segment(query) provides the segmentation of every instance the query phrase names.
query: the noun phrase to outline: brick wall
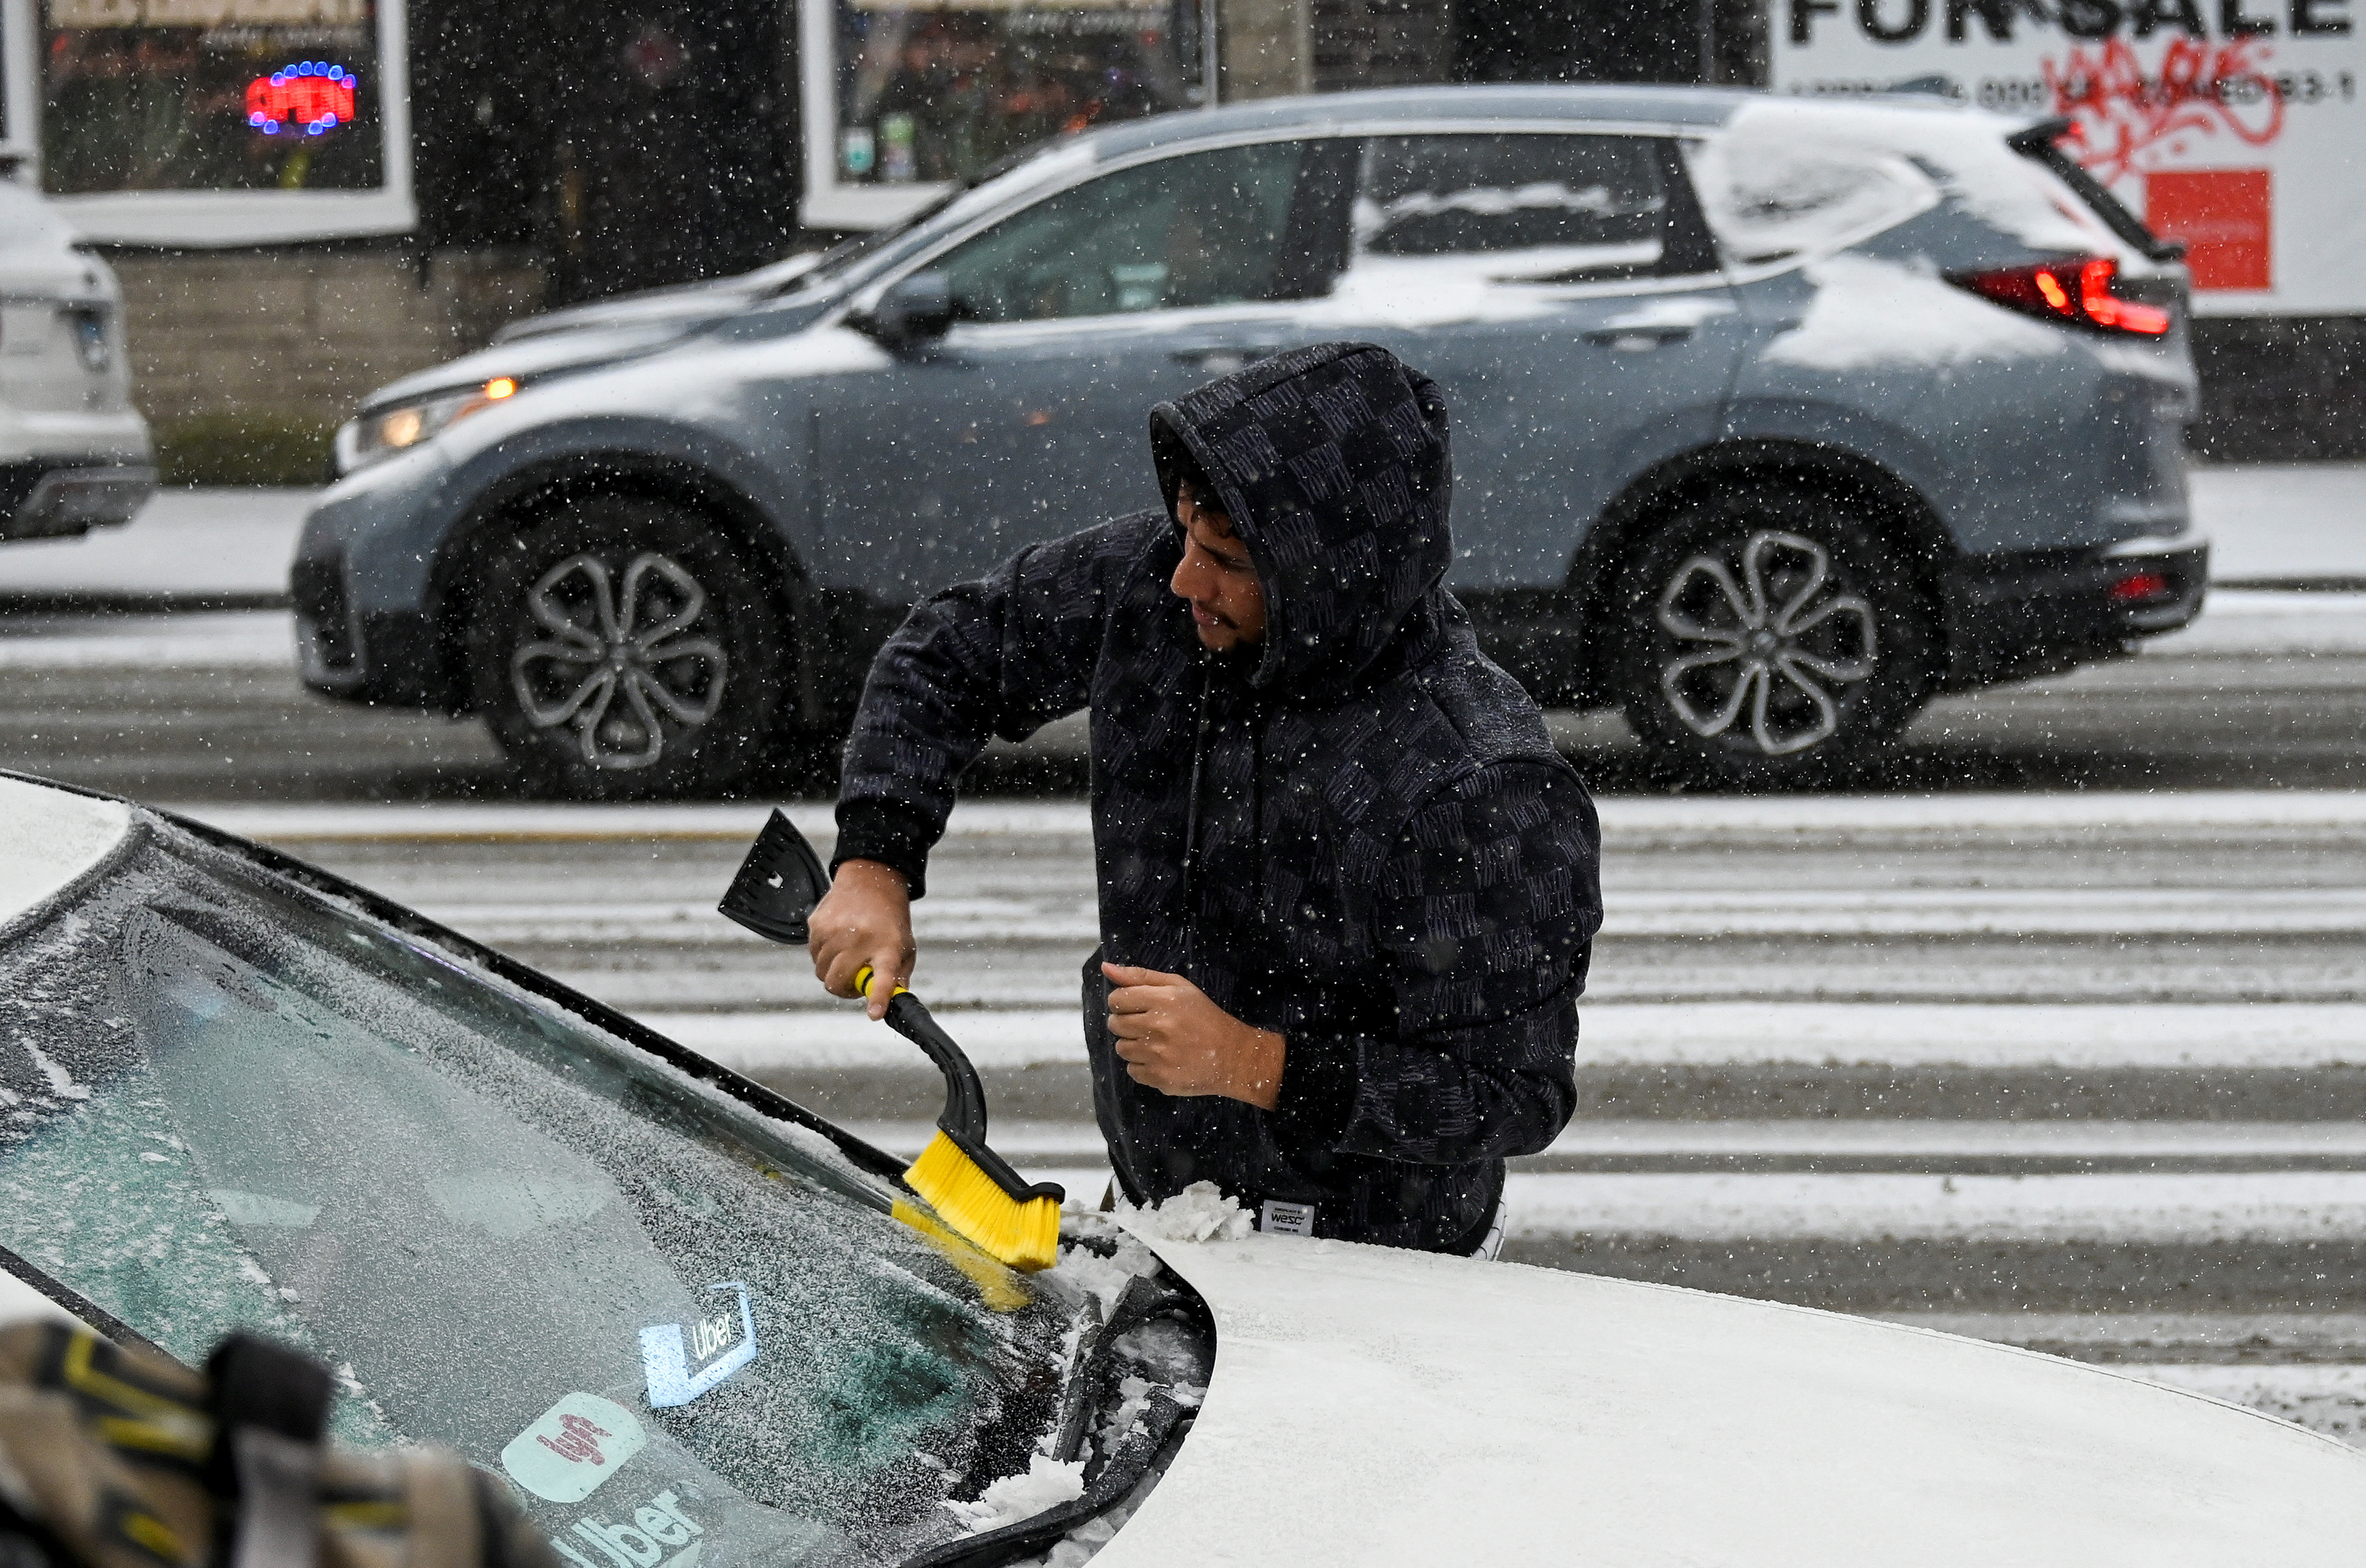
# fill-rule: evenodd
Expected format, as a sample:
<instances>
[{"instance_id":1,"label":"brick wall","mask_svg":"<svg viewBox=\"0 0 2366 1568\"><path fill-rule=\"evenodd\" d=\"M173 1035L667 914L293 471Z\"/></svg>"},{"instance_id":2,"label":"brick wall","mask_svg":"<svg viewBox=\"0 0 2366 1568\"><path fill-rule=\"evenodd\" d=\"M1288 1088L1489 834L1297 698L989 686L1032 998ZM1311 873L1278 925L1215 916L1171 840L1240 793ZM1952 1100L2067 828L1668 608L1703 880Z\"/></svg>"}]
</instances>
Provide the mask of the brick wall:
<instances>
[{"instance_id":1,"label":"brick wall","mask_svg":"<svg viewBox=\"0 0 2366 1568\"><path fill-rule=\"evenodd\" d=\"M123 286L133 399L160 426L197 416L259 413L329 422L343 420L359 397L394 378L480 346L501 323L538 308L542 294L541 268L520 259L460 252L434 254L426 262L393 250L322 249L241 252L121 252L108 257Z\"/></svg>"}]
</instances>

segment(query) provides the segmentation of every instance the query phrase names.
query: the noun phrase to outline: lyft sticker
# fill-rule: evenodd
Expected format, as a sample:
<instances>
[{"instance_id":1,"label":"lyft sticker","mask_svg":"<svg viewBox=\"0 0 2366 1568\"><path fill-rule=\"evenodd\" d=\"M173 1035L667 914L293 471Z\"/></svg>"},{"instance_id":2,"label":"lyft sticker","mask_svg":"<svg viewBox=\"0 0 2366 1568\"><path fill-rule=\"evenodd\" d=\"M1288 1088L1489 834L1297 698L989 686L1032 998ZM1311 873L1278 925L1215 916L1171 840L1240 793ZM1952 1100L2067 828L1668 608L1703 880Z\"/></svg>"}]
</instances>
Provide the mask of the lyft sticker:
<instances>
[{"instance_id":1,"label":"lyft sticker","mask_svg":"<svg viewBox=\"0 0 2366 1568\"><path fill-rule=\"evenodd\" d=\"M715 1304L715 1311L686 1326L679 1323L652 1326L639 1331L648 1405L653 1409L673 1408L689 1404L756 1359L757 1348L747 1284L729 1281L710 1286L710 1291L736 1293L736 1299Z\"/></svg>"},{"instance_id":2,"label":"lyft sticker","mask_svg":"<svg viewBox=\"0 0 2366 1568\"><path fill-rule=\"evenodd\" d=\"M552 1502L569 1503L585 1499L647 1444L646 1431L632 1411L591 1393L568 1394L501 1450L500 1462L508 1474L528 1492Z\"/></svg>"}]
</instances>

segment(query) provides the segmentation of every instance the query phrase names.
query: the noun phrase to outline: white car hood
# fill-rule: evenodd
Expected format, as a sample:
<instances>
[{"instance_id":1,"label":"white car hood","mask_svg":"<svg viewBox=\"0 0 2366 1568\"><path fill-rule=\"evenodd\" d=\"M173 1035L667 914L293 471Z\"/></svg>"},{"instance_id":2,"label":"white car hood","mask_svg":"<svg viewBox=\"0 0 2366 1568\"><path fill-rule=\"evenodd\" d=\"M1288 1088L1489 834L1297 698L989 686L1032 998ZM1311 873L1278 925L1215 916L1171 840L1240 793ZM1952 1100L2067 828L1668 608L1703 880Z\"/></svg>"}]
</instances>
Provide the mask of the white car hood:
<instances>
[{"instance_id":1,"label":"white car hood","mask_svg":"<svg viewBox=\"0 0 2366 1568\"><path fill-rule=\"evenodd\" d=\"M1831 1568L1844 1564L2200 1565L2352 1561L2366 1535L2366 1455L2262 1415L2033 1352L1807 1309L1552 1271L1281 1237L1189 1244L1135 1232L1209 1301L1218 1327L1217 1361L1205 1405L1169 1472L1097 1560L1096 1568L1512 1563Z\"/></svg>"},{"instance_id":2,"label":"white car hood","mask_svg":"<svg viewBox=\"0 0 2366 1568\"><path fill-rule=\"evenodd\" d=\"M108 856L130 830L130 808L122 801L90 798L16 778L0 778L0 930L39 909Z\"/></svg>"}]
</instances>

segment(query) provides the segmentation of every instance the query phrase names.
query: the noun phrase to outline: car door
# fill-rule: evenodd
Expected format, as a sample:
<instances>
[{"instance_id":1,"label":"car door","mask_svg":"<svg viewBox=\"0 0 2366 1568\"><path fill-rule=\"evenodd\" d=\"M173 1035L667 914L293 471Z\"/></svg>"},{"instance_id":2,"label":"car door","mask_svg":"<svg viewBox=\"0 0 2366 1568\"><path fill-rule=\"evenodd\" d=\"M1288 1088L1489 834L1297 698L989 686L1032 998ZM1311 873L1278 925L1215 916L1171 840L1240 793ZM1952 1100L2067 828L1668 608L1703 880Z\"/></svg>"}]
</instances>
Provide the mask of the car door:
<instances>
[{"instance_id":1,"label":"car door","mask_svg":"<svg viewBox=\"0 0 2366 1568\"><path fill-rule=\"evenodd\" d=\"M1328 306L1345 334L1373 336L1441 383L1453 418L1457 562L1448 581L1463 591L1563 586L1579 541L1620 487L1656 461L1711 440L1744 340L1741 319L1693 201L1673 139L1658 135L1493 130L1371 136L1362 150L1349 265Z\"/></svg>"},{"instance_id":2,"label":"car door","mask_svg":"<svg viewBox=\"0 0 2366 1568\"><path fill-rule=\"evenodd\" d=\"M1353 143L1290 139L1192 151L1123 167L1053 194L914 266L949 276L957 322L941 340L898 353L888 368L837 383L817 412L817 526L838 549L859 541L874 581L918 593L981 572L1019 546L1158 503L1146 438L1148 410L1158 401L1313 334L1301 302L1326 292L1343 260Z\"/></svg>"}]
</instances>

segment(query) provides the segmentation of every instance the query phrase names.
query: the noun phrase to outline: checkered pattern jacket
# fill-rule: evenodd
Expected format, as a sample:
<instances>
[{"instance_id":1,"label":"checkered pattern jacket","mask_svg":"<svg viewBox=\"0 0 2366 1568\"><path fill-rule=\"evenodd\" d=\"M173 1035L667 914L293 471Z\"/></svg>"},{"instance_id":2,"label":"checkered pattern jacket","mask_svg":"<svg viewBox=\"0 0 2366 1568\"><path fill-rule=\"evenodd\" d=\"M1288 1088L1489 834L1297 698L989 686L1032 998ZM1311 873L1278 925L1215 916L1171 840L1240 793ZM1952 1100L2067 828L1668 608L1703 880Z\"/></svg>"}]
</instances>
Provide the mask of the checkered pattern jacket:
<instances>
[{"instance_id":1,"label":"checkered pattern jacket","mask_svg":"<svg viewBox=\"0 0 2366 1568\"><path fill-rule=\"evenodd\" d=\"M1577 1000L1600 914L1597 825L1585 787L1552 748L1532 700L1479 651L1463 610L1439 584L1451 556L1447 411L1435 386L1376 346L1328 343L1268 359L1152 412L1152 453L1169 503L1186 455L1209 476L1261 577L1268 619L1263 641L1234 656L1203 652L1186 603L1167 589L1182 544L1171 515L1147 512L1022 551L985 579L954 587L920 605L877 656L845 756L837 855L895 864L918 890L962 773L993 734L1016 739L1061 716L1089 710L1101 951L1114 961L1186 975L1232 1014L1287 1037L1279 1107L1270 1113L1226 1098L1173 1098L1132 1082L1113 1051L1098 962L1085 967L1085 1020L1099 1118L1121 1186L1139 1204L1211 1179L1258 1213L1268 1202L1312 1205L1313 1235L1464 1252L1481 1240L1501 1192L1504 1157L1543 1149L1573 1113Z\"/></svg>"}]
</instances>

